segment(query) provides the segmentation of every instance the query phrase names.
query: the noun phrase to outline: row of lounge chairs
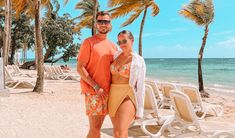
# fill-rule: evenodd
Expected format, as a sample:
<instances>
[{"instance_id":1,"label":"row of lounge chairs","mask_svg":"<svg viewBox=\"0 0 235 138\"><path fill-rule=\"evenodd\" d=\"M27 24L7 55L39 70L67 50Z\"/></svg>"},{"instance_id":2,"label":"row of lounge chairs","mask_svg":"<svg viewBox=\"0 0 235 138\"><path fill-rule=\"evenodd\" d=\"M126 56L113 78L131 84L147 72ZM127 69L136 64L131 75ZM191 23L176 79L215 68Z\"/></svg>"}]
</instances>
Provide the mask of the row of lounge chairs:
<instances>
[{"instance_id":1,"label":"row of lounge chairs","mask_svg":"<svg viewBox=\"0 0 235 138\"><path fill-rule=\"evenodd\" d=\"M81 77L80 76L76 74L64 73L60 66L44 66L44 69L46 78L56 80L71 80L80 81Z\"/></svg>"},{"instance_id":2,"label":"row of lounge chairs","mask_svg":"<svg viewBox=\"0 0 235 138\"><path fill-rule=\"evenodd\" d=\"M162 108L167 107L171 107L172 105L170 95L171 90L179 90L188 95L193 105L194 109L197 113L201 113L203 114L199 117L202 119L212 110L217 117L221 116L223 112L223 108L220 105L212 104L202 101L202 99L198 90L198 89L192 86L182 86L179 88L176 87L176 85L169 83L162 83L161 82L160 87L156 82L148 80L147 79L146 84L151 86L155 95L156 100L157 98L157 103L158 107Z\"/></svg>"},{"instance_id":3,"label":"row of lounge chairs","mask_svg":"<svg viewBox=\"0 0 235 138\"><path fill-rule=\"evenodd\" d=\"M146 83L144 118L141 120L136 121L136 124L140 125L142 130L146 135L157 138L162 136L169 137L176 137L181 138L197 136L202 137L206 137L219 138L221 137L234 138L235 130L235 124L216 122L218 121L205 121L206 116L209 112L211 110L215 112L215 116L220 117L223 113L223 108L219 105L207 103L203 102L200 95L199 91L195 87L189 86L182 86L178 89L175 85L168 83L164 83L158 84L153 81L147 80ZM148 126L160 126L160 130L158 132L154 133L148 130ZM162 114L163 110L165 113L165 110L172 111L167 114ZM199 112L203 112L203 115L199 117L196 113ZM168 109L162 109L162 108L168 106Z\"/></svg>"},{"instance_id":4,"label":"row of lounge chairs","mask_svg":"<svg viewBox=\"0 0 235 138\"><path fill-rule=\"evenodd\" d=\"M33 88L35 85L36 79L36 75L32 74L28 74L24 73L20 70L18 66L14 65L9 66L5 67L5 83L6 87L14 89L17 88ZM59 66L44 66L45 73L45 77L46 79L61 80L69 80L80 81L81 76L74 74L64 73L62 70ZM17 78L17 79L15 78L16 76Z\"/></svg>"}]
</instances>

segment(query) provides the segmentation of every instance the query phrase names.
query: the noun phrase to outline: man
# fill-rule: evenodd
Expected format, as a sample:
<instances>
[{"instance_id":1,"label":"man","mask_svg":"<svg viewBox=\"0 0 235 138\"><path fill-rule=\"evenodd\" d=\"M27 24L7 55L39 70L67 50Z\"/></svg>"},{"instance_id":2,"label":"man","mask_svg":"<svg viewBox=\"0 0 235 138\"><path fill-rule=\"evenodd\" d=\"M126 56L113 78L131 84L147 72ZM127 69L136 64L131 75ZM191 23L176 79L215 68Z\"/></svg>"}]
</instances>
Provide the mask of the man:
<instances>
[{"instance_id":1,"label":"man","mask_svg":"<svg viewBox=\"0 0 235 138\"><path fill-rule=\"evenodd\" d=\"M109 31L111 31L112 26L111 25L111 16L106 12L98 12L96 18L97 21L96 28L99 33L95 35L84 40L83 44L81 45L79 53L78 58L77 70L81 77L81 89L83 94L85 94L86 113L89 119L89 124L90 126L87 138L100 138L100 130L104 120L105 116L108 112L107 108L108 96L111 81L110 66L113 60L113 53L117 50L115 46L111 41L107 39L107 35Z\"/></svg>"}]
</instances>

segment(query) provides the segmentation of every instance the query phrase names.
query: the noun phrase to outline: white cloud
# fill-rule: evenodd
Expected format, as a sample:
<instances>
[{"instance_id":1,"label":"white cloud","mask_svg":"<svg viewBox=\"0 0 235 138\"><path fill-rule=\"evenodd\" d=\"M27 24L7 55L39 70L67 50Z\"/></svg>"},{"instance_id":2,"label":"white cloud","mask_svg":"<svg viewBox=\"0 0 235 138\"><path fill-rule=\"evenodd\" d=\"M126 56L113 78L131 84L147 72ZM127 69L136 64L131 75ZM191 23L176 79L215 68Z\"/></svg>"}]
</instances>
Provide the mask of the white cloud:
<instances>
[{"instance_id":1,"label":"white cloud","mask_svg":"<svg viewBox=\"0 0 235 138\"><path fill-rule=\"evenodd\" d=\"M216 45L226 47L235 48L235 37L233 38L216 43L218 44Z\"/></svg>"},{"instance_id":2,"label":"white cloud","mask_svg":"<svg viewBox=\"0 0 235 138\"><path fill-rule=\"evenodd\" d=\"M153 57L160 58L197 58L200 47L201 46L191 45L191 46L179 44L174 44L176 45L157 45L149 47L143 47L143 54L145 58L149 58ZM204 52L204 58L234 58L235 54L234 55L235 47L235 36L234 39L225 40L215 44L210 44L206 45Z\"/></svg>"},{"instance_id":3,"label":"white cloud","mask_svg":"<svg viewBox=\"0 0 235 138\"><path fill-rule=\"evenodd\" d=\"M176 29L161 30L155 32L143 33L143 37L142 35L143 38L148 37L157 36L155 37L168 36L176 32L182 32L187 30L189 29L183 28L174 28ZM139 37L139 35L138 34L134 34L134 37L138 39Z\"/></svg>"},{"instance_id":4,"label":"white cloud","mask_svg":"<svg viewBox=\"0 0 235 138\"><path fill-rule=\"evenodd\" d=\"M233 30L228 30L221 32L214 33L211 35L216 36L227 35L233 33L235 33L235 29Z\"/></svg>"},{"instance_id":5,"label":"white cloud","mask_svg":"<svg viewBox=\"0 0 235 138\"><path fill-rule=\"evenodd\" d=\"M198 53L198 48L186 46L181 44L177 44L173 46L164 45L160 45L151 47L144 47L143 54L145 58L155 57L160 58L196 58Z\"/></svg>"}]
</instances>

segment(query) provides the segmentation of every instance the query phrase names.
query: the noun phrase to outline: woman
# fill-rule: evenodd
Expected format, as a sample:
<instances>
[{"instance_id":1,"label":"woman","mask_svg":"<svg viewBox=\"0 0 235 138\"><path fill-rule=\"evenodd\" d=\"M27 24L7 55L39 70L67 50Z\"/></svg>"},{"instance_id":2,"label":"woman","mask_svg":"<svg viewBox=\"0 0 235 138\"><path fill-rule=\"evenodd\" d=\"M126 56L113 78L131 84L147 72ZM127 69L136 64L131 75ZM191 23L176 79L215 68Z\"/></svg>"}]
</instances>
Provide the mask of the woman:
<instances>
[{"instance_id":1,"label":"woman","mask_svg":"<svg viewBox=\"0 0 235 138\"><path fill-rule=\"evenodd\" d=\"M146 70L145 63L143 58L137 54L133 52L132 45L133 47L134 38L131 32L124 30L118 34L118 44L122 50L117 51L114 55L114 60L111 66L112 82L110 90L110 94L108 106L109 113L114 129L114 138L127 138L128 134L128 130L129 126L134 119L138 119L143 118L145 89L144 84L145 74Z\"/></svg>"}]
</instances>

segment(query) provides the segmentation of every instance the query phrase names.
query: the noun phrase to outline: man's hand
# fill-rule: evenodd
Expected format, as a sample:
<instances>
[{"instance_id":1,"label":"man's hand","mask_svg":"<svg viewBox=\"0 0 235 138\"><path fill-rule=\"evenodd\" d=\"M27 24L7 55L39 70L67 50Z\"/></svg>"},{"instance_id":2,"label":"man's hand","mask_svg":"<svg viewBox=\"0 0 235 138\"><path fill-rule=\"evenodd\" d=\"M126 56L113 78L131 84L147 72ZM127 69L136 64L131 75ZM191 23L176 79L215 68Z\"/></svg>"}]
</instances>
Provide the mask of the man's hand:
<instances>
[{"instance_id":1,"label":"man's hand","mask_svg":"<svg viewBox=\"0 0 235 138\"><path fill-rule=\"evenodd\" d=\"M106 97L105 91L101 88L99 88L96 92L102 99L103 103L105 101L105 97Z\"/></svg>"}]
</instances>

